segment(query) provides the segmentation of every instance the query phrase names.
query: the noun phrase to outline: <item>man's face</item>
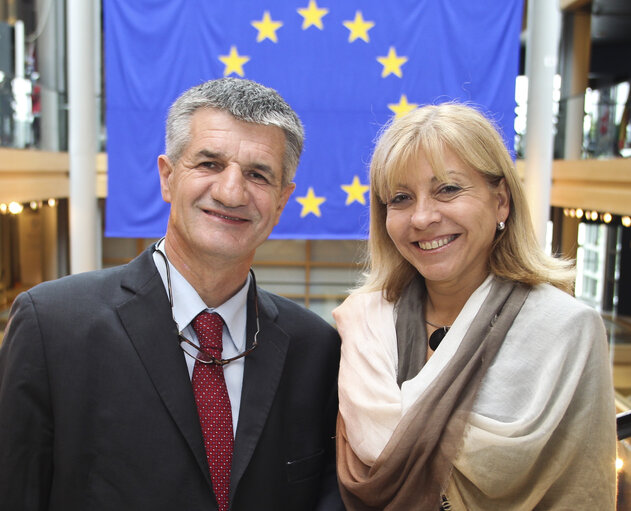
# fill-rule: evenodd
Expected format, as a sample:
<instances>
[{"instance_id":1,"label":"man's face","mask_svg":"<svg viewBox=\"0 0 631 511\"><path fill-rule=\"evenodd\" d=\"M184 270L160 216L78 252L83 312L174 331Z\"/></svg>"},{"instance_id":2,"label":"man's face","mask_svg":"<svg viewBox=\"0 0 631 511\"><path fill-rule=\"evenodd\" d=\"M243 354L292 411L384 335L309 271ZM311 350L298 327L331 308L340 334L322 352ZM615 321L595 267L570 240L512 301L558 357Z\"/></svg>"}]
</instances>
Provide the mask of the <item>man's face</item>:
<instances>
[{"instance_id":1,"label":"man's face","mask_svg":"<svg viewBox=\"0 0 631 511\"><path fill-rule=\"evenodd\" d=\"M167 236L183 257L203 260L208 258L236 263L245 262L249 265L254 256L255 249L269 236L294 188L294 183L282 187L282 166L285 148L285 134L279 127L258 125L237 120L228 113L213 109L198 109L191 118L190 141L177 162L172 162L163 154L158 160L163 199L171 205Z\"/></svg>"}]
</instances>

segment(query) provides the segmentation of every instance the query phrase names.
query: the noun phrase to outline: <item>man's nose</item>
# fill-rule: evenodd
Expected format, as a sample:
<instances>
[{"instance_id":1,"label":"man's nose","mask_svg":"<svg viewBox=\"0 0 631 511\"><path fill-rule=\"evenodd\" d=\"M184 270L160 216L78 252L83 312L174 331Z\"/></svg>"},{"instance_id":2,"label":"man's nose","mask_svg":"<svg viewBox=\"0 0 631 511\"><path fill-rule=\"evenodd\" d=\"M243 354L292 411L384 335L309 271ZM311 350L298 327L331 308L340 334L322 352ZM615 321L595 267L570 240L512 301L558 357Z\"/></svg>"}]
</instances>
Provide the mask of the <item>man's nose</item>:
<instances>
[{"instance_id":1,"label":"man's nose","mask_svg":"<svg viewBox=\"0 0 631 511\"><path fill-rule=\"evenodd\" d=\"M246 197L247 193L246 189L247 181L243 175L241 167L236 164L231 164L224 168L221 172L216 175L216 179L211 188L211 194L212 198L227 207L238 207L246 204Z\"/></svg>"}]
</instances>

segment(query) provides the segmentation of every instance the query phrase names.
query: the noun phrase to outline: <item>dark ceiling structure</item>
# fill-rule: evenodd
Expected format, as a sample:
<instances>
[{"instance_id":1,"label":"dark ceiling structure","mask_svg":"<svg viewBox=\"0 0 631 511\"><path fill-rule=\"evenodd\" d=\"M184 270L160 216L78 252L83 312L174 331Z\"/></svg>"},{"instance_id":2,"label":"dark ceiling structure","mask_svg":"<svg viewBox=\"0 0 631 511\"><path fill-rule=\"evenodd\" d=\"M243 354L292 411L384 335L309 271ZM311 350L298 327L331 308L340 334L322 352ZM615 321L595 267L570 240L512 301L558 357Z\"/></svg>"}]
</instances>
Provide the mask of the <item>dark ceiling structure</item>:
<instances>
[{"instance_id":1,"label":"dark ceiling structure","mask_svg":"<svg viewBox=\"0 0 631 511\"><path fill-rule=\"evenodd\" d=\"M591 11L591 37L592 43L590 65L590 86L596 88L630 80L631 76L631 0L592 0L591 4L585 7Z\"/></svg>"}]
</instances>

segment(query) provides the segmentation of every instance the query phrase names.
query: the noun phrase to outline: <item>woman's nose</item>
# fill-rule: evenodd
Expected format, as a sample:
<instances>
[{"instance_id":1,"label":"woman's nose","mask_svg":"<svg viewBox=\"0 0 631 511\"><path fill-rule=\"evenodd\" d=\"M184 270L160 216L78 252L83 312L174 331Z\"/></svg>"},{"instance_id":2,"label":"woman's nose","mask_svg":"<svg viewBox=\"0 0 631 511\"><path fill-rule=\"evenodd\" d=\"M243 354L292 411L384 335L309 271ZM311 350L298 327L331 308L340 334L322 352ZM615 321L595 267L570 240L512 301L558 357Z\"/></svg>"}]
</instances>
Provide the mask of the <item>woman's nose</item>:
<instances>
[{"instance_id":1,"label":"woman's nose","mask_svg":"<svg viewBox=\"0 0 631 511\"><path fill-rule=\"evenodd\" d=\"M427 228L433 223L440 221L441 216L436 204L432 199L425 199L417 201L415 205L411 218L411 224L416 228L422 230Z\"/></svg>"}]
</instances>

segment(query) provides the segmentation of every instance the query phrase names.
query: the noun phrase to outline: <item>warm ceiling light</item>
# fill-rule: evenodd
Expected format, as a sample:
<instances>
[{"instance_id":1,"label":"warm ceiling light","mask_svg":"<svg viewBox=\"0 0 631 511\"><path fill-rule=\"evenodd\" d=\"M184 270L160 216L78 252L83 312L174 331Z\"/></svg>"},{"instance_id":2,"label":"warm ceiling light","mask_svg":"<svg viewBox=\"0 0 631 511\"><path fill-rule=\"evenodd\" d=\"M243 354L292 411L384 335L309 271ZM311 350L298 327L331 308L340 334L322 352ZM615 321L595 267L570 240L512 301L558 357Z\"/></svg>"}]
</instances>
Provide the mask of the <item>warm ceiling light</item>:
<instances>
[{"instance_id":1,"label":"warm ceiling light","mask_svg":"<svg viewBox=\"0 0 631 511\"><path fill-rule=\"evenodd\" d=\"M596 211L592 211L591 214L591 220L596 221L598 218L598 213Z\"/></svg>"},{"instance_id":2,"label":"warm ceiling light","mask_svg":"<svg viewBox=\"0 0 631 511\"><path fill-rule=\"evenodd\" d=\"M612 219L612 215L610 213L606 212L603 216L603 221L606 223L610 223Z\"/></svg>"},{"instance_id":3,"label":"warm ceiling light","mask_svg":"<svg viewBox=\"0 0 631 511\"><path fill-rule=\"evenodd\" d=\"M584 213L582 209L578 208L576 211L576 217L580 219L581 218L582 218Z\"/></svg>"},{"instance_id":4,"label":"warm ceiling light","mask_svg":"<svg viewBox=\"0 0 631 511\"><path fill-rule=\"evenodd\" d=\"M23 210L23 206L19 203L15 202L11 202L8 207L9 212L13 214L18 214L22 212Z\"/></svg>"},{"instance_id":5,"label":"warm ceiling light","mask_svg":"<svg viewBox=\"0 0 631 511\"><path fill-rule=\"evenodd\" d=\"M0 213L5 214L7 212L8 208L7 204L3 203L1 203L0 206Z\"/></svg>"},{"instance_id":6,"label":"warm ceiling light","mask_svg":"<svg viewBox=\"0 0 631 511\"><path fill-rule=\"evenodd\" d=\"M624 463L622 459L620 458L616 458L615 467L616 467L616 471L619 472L623 467Z\"/></svg>"},{"instance_id":7,"label":"warm ceiling light","mask_svg":"<svg viewBox=\"0 0 631 511\"><path fill-rule=\"evenodd\" d=\"M621 218L622 225L626 227L630 227L631 225L631 217L627 216L625 216Z\"/></svg>"},{"instance_id":8,"label":"warm ceiling light","mask_svg":"<svg viewBox=\"0 0 631 511\"><path fill-rule=\"evenodd\" d=\"M56 205L56 200L53 198L49 198L48 201L48 206L51 207L55 207Z\"/></svg>"},{"instance_id":9,"label":"warm ceiling light","mask_svg":"<svg viewBox=\"0 0 631 511\"><path fill-rule=\"evenodd\" d=\"M38 202L36 201L32 201L29 203L29 207L33 210L37 210L38 208Z\"/></svg>"}]
</instances>

